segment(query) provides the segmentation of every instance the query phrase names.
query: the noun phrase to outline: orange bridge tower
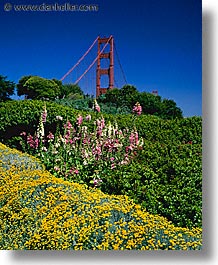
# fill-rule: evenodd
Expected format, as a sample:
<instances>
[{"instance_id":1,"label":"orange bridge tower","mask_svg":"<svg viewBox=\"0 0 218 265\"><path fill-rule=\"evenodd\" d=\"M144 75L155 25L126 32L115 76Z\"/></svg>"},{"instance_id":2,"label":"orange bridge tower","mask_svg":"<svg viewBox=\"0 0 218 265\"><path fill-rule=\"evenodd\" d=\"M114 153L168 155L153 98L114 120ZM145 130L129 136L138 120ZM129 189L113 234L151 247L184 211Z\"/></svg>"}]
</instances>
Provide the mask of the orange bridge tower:
<instances>
[{"instance_id":1,"label":"orange bridge tower","mask_svg":"<svg viewBox=\"0 0 218 265\"><path fill-rule=\"evenodd\" d=\"M108 37L110 38L102 38L98 37L98 55L97 60L96 79L96 98L102 94L104 94L106 93L108 89L113 89L114 87L114 41L113 36ZM107 75L108 77L108 87L101 87L101 76L103 75ZM107 68L102 68L101 65L101 61L104 60L109 60L109 67ZM104 52L104 50L107 45L109 45L109 52ZM105 47L101 50L102 43L104 46Z\"/></svg>"}]
</instances>

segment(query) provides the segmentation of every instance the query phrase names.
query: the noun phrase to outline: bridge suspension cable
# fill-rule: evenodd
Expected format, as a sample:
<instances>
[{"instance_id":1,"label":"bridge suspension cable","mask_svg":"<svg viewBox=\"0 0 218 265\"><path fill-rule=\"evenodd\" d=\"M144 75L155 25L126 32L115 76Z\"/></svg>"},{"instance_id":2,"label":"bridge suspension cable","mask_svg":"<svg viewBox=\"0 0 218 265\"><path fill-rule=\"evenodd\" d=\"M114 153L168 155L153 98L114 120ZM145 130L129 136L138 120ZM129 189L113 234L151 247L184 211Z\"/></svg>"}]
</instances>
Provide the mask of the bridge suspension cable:
<instances>
[{"instance_id":1,"label":"bridge suspension cable","mask_svg":"<svg viewBox=\"0 0 218 265\"><path fill-rule=\"evenodd\" d=\"M111 35L108 40L105 45L104 45L102 49L98 55L89 66L86 70L75 82L76 85L83 77L92 67L100 56L108 44L110 40L112 37Z\"/></svg>"},{"instance_id":2,"label":"bridge suspension cable","mask_svg":"<svg viewBox=\"0 0 218 265\"><path fill-rule=\"evenodd\" d=\"M116 54L118 61L122 74L125 81L125 84L127 84L127 80L122 66L119 58L115 43L114 42L114 46Z\"/></svg>"},{"instance_id":3,"label":"bridge suspension cable","mask_svg":"<svg viewBox=\"0 0 218 265\"><path fill-rule=\"evenodd\" d=\"M86 56L90 51L93 47L97 41L98 40L98 36L89 48L84 54L72 68L59 80L63 81L75 68L76 67L80 64L80 63Z\"/></svg>"}]
</instances>

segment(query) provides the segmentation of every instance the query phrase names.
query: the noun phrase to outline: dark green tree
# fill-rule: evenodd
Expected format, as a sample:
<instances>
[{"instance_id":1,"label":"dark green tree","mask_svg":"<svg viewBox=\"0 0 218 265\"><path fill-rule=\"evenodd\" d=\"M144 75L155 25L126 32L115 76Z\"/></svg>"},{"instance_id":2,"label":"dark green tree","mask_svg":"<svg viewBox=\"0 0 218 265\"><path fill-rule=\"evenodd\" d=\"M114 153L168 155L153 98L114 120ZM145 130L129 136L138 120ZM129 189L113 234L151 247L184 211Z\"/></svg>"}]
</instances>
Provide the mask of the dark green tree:
<instances>
[{"instance_id":1,"label":"dark green tree","mask_svg":"<svg viewBox=\"0 0 218 265\"><path fill-rule=\"evenodd\" d=\"M108 90L106 94L99 97L97 101L105 105L106 108L117 108L117 110L121 108L123 113L131 112L136 102L139 102L142 108L142 113L147 114L159 116L161 118L165 119L169 119L182 118L182 112L180 108L176 104L173 100L163 99L159 96L151 93L145 92L139 92L134 86L130 85L126 85L120 89L115 88L111 90ZM105 107L101 105L102 109Z\"/></svg>"},{"instance_id":2,"label":"dark green tree","mask_svg":"<svg viewBox=\"0 0 218 265\"><path fill-rule=\"evenodd\" d=\"M138 96L139 98L139 93L135 87L131 85L124 85L120 90L120 98L119 100L121 105L123 106L127 106L128 108L132 108L137 101Z\"/></svg>"},{"instance_id":3,"label":"dark green tree","mask_svg":"<svg viewBox=\"0 0 218 265\"><path fill-rule=\"evenodd\" d=\"M182 110L178 107L177 106L175 102L173 100L163 99L161 106L161 118L168 119L182 118L183 117L182 112Z\"/></svg>"},{"instance_id":4,"label":"dark green tree","mask_svg":"<svg viewBox=\"0 0 218 265\"><path fill-rule=\"evenodd\" d=\"M33 76L29 75L28 76L24 76L21 78L16 86L17 88L17 95L20 96L24 95L26 96L28 95L28 91L26 86L24 86L27 80L31 78Z\"/></svg>"},{"instance_id":5,"label":"dark green tree","mask_svg":"<svg viewBox=\"0 0 218 265\"><path fill-rule=\"evenodd\" d=\"M120 90L117 88L113 88L115 89L108 90L106 94L105 95L101 95L98 100L100 101L98 102L107 103L113 103L118 107L120 104Z\"/></svg>"},{"instance_id":6,"label":"dark green tree","mask_svg":"<svg viewBox=\"0 0 218 265\"><path fill-rule=\"evenodd\" d=\"M25 82L23 86L24 90L23 89L23 94L27 96L28 99L42 99L53 100L58 97L59 97L61 93L60 88L56 82L52 80L47 79L37 76L32 76Z\"/></svg>"},{"instance_id":7,"label":"dark green tree","mask_svg":"<svg viewBox=\"0 0 218 265\"><path fill-rule=\"evenodd\" d=\"M5 76L0 75L0 102L3 101L9 100L11 95L13 95L14 94L15 84L16 83L6 80L8 78Z\"/></svg>"},{"instance_id":8,"label":"dark green tree","mask_svg":"<svg viewBox=\"0 0 218 265\"><path fill-rule=\"evenodd\" d=\"M80 87L76 84L66 84L62 85L60 98L65 98L76 99L80 99L84 97L84 94Z\"/></svg>"},{"instance_id":9,"label":"dark green tree","mask_svg":"<svg viewBox=\"0 0 218 265\"><path fill-rule=\"evenodd\" d=\"M137 100L140 104L142 107L142 113L147 114L156 115L160 115L161 109L161 97L159 96L154 95L150 93L144 92L142 92L138 94L138 98Z\"/></svg>"}]
</instances>

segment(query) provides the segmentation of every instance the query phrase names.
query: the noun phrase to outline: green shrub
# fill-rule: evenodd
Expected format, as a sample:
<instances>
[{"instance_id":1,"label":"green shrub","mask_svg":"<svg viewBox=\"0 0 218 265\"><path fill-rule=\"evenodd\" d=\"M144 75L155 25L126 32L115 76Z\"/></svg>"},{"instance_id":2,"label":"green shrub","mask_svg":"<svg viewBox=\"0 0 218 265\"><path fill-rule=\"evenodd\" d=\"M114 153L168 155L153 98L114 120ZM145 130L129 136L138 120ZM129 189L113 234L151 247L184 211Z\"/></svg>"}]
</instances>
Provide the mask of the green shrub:
<instances>
[{"instance_id":1,"label":"green shrub","mask_svg":"<svg viewBox=\"0 0 218 265\"><path fill-rule=\"evenodd\" d=\"M163 120L157 117L146 115L141 115L133 122L133 115L124 115L118 114L119 115L101 114L94 114L98 117L104 116L106 122L109 121L113 122L117 121L119 128L122 129L127 127L131 129L135 126L141 137L153 142L156 141L166 143L186 143L190 141L194 143L202 143L202 117L194 117L175 120ZM13 137L18 136L23 131L31 132L35 131L38 124L39 118L44 105L44 101L27 100L22 101L12 101L4 103L0 103L0 141L5 142ZM62 106L56 103L46 102L46 106L48 111L47 123L49 124L48 130L53 130L56 122L56 116L61 115L65 121L68 119L74 122L79 114L85 116L90 113L73 109L67 106Z\"/></svg>"},{"instance_id":2,"label":"green shrub","mask_svg":"<svg viewBox=\"0 0 218 265\"><path fill-rule=\"evenodd\" d=\"M101 190L110 194L123 194L127 195L137 203L141 204L148 212L155 214L157 213L172 221L175 225L185 227L202 227L202 162L201 145L197 144L184 144L176 146L166 145L145 141L142 151L132 163L120 169L114 169L113 175L107 175L103 172L99 176L102 180Z\"/></svg>"},{"instance_id":3,"label":"green shrub","mask_svg":"<svg viewBox=\"0 0 218 265\"><path fill-rule=\"evenodd\" d=\"M16 165L7 170L1 167L8 163L1 158L0 172L1 176L0 181L0 249L36 249L41 250L45 249L62 250L66 249L73 250L81 250L85 249L96 250L123 250L127 249L150 250L156 250L160 249L169 250L197 250L201 249L202 241L202 230L197 228L189 229L176 227L169 222L164 218L157 215L152 215L141 209L139 205L134 204L127 196L109 196L96 189L87 190L85 186L80 184L72 183L56 178L47 172L35 169L35 170L21 168L19 172ZM6 147L0 144L0 149L6 150ZM18 154L17 151L11 150L11 152Z\"/></svg>"}]
</instances>

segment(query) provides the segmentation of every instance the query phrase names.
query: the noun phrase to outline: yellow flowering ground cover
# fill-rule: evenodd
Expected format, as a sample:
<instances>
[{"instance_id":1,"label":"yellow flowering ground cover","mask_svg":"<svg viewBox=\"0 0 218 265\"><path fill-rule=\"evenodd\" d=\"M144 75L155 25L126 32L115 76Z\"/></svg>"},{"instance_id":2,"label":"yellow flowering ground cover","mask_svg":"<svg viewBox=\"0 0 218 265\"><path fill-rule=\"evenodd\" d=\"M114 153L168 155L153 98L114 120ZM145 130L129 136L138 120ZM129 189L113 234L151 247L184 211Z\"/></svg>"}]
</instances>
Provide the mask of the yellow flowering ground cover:
<instances>
[{"instance_id":1,"label":"yellow flowering ground cover","mask_svg":"<svg viewBox=\"0 0 218 265\"><path fill-rule=\"evenodd\" d=\"M35 249L42 250L46 249L59 250L150 250L156 250L160 249L167 250L200 250L202 246L202 229L198 228L191 229L176 227L171 223L161 216L149 214L138 205L133 203L127 196L113 196L107 195L96 189L88 189L83 185L66 181L55 177L45 170L38 160L16 150L10 149L0 143L0 249Z\"/></svg>"}]
</instances>

